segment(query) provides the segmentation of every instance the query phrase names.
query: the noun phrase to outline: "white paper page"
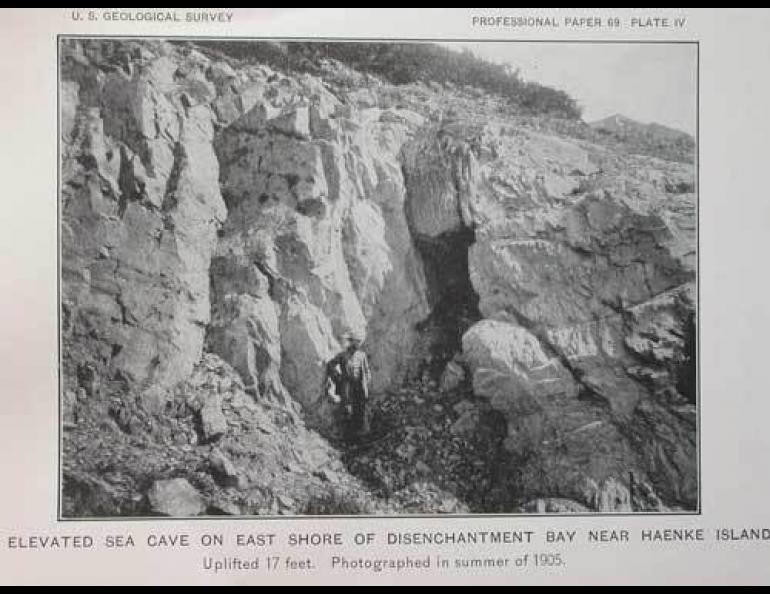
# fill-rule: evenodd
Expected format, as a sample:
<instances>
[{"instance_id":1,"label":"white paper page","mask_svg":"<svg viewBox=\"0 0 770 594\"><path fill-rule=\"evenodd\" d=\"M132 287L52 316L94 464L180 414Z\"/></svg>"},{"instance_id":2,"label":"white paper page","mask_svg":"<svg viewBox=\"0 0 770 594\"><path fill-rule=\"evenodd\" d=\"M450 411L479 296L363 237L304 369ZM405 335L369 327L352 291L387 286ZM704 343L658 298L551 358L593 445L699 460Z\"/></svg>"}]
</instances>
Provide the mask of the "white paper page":
<instances>
[{"instance_id":1,"label":"white paper page","mask_svg":"<svg viewBox=\"0 0 770 594\"><path fill-rule=\"evenodd\" d=\"M6 477L0 520L0 558L6 584L767 584L767 436L761 336L766 335L763 164L768 152L767 11L752 9L4 9L0 15L4 204L2 234L0 454Z\"/></svg>"}]
</instances>

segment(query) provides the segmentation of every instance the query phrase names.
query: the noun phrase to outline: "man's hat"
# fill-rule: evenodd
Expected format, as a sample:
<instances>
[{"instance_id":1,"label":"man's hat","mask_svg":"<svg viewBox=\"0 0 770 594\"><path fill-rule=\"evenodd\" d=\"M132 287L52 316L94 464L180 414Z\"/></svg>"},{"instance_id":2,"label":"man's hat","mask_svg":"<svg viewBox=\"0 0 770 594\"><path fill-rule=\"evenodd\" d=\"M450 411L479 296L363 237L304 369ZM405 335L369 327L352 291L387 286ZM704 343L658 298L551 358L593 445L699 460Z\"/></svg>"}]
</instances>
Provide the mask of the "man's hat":
<instances>
[{"instance_id":1,"label":"man's hat","mask_svg":"<svg viewBox=\"0 0 770 594\"><path fill-rule=\"evenodd\" d=\"M350 340L359 342L363 342L364 338L362 333L352 330L350 331L346 331L342 336L342 340Z\"/></svg>"}]
</instances>

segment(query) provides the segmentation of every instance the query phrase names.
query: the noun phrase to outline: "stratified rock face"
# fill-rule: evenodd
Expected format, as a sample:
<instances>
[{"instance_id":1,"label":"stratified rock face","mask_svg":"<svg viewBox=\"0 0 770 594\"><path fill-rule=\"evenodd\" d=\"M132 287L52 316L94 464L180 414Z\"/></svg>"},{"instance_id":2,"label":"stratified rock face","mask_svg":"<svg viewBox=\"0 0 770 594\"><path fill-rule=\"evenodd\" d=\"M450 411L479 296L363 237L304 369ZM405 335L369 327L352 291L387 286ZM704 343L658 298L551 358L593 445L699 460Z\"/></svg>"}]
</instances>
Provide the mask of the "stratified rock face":
<instances>
[{"instance_id":1,"label":"stratified rock face","mask_svg":"<svg viewBox=\"0 0 770 594\"><path fill-rule=\"evenodd\" d=\"M403 155L404 169L409 193L413 198L407 201L407 214L412 232L420 238L436 239L443 235L455 233L465 228L476 226L474 202L477 191L475 184L479 178L477 156L480 128L469 123L445 122L444 125L426 127L417 138L406 146Z\"/></svg>"},{"instance_id":2,"label":"stratified rock face","mask_svg":"<svg viewBox=\"0 0 770 594\"><path fill-rule=\"evenodd\" d=\"M216 228L226 215L218 184L218 163L211 144L214 136L213 115L206 103L215 92L194 60L180 64L165 54L172 51L164 44L134 46L69 41L62 44L63 111L62 132L62 295L64 358L67 382L86 373L98 382L116 380L129 384L170 385L184 378L199 359L210 312L208 265L216 242Z\"/></svg>"},{"instance_id":3,"label":"stratified rock face","mask_svg":"<svg viewBox=\"0 0 770 594\"><path fill-rule=\"evenodd\" d=\"M469 271L483 318L463 337L463 355L472 372L475 393L488 399L508 419L507 449L525 463L517 488L534 497L565 496L597 510L618 511L636 505L661 508L657 495L670 505L694 508L697 500L697 458L695 448L694 395L683 388L692 369L687 350L694 339L695 213L692 166L644 157L620 157L591 144L553 137L491 121L481 127L458 118L439 127L406 149L405 175L410 184L410 221L416 234L432 238L461 227L473 229L476 239L469 252ZM628 491L633 479L635 489L654 492L642 502Z\"/></svg>"},{"instance_id":4,"label":"stratified rock face","mask_svg":"<svg viewBox=\"0 0 770 594\"><path fill-rule=\"evenodd\" d=\"M422 123L422 117L406 109L352 108L333 96L316 77L284 78L259 65L236 69L191 50L158 43L68 41L63 45L62 124L63 141L62 188L63 307L66 375L91 395L104 381L143 391L142 402L156 413L165 405L153 395L187 377L205 347L232 363L253 395L291 408L292 398L309 407L319 397L324 363L341 349L337 338L350 329L365 335L374 377L373 392L399 381L407 369L416 323L429 315L422 266L413 246L404 211L405 187L398 155L404 143Z\"/></svg>"},{"instance_id":5,"label":"stratified rock face","mask_svg":"<svg viewBox=\"0 0 770 594\"><path fill-rule=\"evenodd\" d=\"M415 324L428 315L422 268L414 249L404 213L405 188L398 156L402 145L422 119L408 110L346 109L314 78L265 83L250 109L232 121L216 142L223 190L229 211L212 269L215 319L210 334L211 348L257 379L269 395L286 390L306 407L314 406L320 396L325 363L341 348L337 338L350 330L364 334L373 372L373 392L399 381L407 369L410 349L416 338ZM247 369L246 361L257 361L257 370Z\"/></svg>"},{"instance_id":6,"label":"stratified rock face","mask_svg":"<svg viewBox=\"0 0 770 594\"><path fill-rule=\"evenodd\" d=\"M297 513L313 502L310 496L325 481L347 493L361 493L327 442L304 424L329 428L335 406L321 397L324 365L340 349L339 338L347 330L363 334L373 373L373 396L395 386L412 370L431 386L454 398L465 398L470 384L478 400L449 418L439 402L425 404L453 441L483 435L484 448L494 446L494 477L484 477L484 504L500 510L607 511L693 509L697 502L695 383L695 204L692 166L645 157L622 155L586 142L548 135L497 118L481 96L470 100L421 85L396 89L378 83L354 91L310 75L282 75L264 66L220 60L193 47L156 42L70 40L62 43L61 177L62 319L64 382L63 414L70 452L83 448L94 430L104 439L130 442L130 455L117 462L131 467L129 483L101 474L96 444L91 467L65 460L65 487L72 514L144 513L145 446L154 477L167 479L165 453L195 486L157 483L150 495L154 512L188 515L207 509L233 513ZM466 509L439 488L402 491L403 509L430 496L441 511Z\"/></svg>"},{"instance_id":7,"label":"stratified rock face","mask_svg":"<svg viewBox=\"0 0 770 594\"><path fill-rule=\"evenodd\" d=\"M276 303L269 297L269 279L253 264L244 259L215 259L212 265L212 319L208 340L210 349L218 353L233 365L253 395L283 404L290 400L280 379L281 349L278 310Z\"/></svg>"}]
</instances>

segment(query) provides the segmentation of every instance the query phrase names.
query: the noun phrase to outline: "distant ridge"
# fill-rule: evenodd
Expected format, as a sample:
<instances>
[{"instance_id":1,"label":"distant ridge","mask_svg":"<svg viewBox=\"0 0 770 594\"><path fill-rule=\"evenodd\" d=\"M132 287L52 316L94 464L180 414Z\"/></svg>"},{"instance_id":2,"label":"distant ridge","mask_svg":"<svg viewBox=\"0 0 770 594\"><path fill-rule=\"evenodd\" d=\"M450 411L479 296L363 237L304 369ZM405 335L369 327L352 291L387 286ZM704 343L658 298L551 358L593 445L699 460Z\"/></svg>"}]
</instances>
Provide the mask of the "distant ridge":
<instances>
[{"instance_id":1,"label":"distant ridge","mask_svg":"<svg viewBox=\"0 0 770 594\"><path fill-rule=\"evenodd\" d=\"M649 134L663 137L666 136L672 138L686 137L692 139L691 135L683 131L656 123L644 124L621 114L615 114L608 117L589 124L593 128L617 133L636 134Z\"/></svg>"},{"instance_id":2,"label":"distant ridge","mask_svg":"<svg viewBox=\"0 0 770 594\"><path fill-rule=\"evenodd\" d=\"M644 124L620 114L615 114L608 117L589 124L590 127L609 140L614 140L625 144L631 152L635 152L681 162L694 162L695 154L695 140L691 135L685 132L656 123Z\"/></svg>"}]
</instances>

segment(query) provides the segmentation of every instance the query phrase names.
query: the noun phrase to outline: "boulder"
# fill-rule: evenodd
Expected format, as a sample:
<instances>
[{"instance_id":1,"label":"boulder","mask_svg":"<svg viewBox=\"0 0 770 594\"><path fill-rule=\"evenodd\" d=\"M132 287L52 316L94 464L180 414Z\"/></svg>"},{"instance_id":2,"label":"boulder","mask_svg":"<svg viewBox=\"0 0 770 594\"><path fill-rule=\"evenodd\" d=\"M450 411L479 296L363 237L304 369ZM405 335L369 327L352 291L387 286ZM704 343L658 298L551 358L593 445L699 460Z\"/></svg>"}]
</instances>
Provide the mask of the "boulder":
<instances>
[{"instance_id":1,"label":"boulder","mask_svg":"<svg viewBox=\"0 0 770 594\"><path fill-rule=\"evenodd\" d=\"M210 504L208 508L209 513L215 515L219 515L238 516L248 514L248 512L244 512L240 505L225 499L220 499Z\"/></svg>"},{"instance_id":2,"label":"boulder","mask_svg":"<svg viewBox=\"0 0 770 594\"><path fill-rule=\"evenodd\" d=\"M472 434L477 430L480 420L478 411L472 410L465 411L451 426L450 431L454 434L459 436Z\"/></svg>"},{"instance_id":3,"label":"boulder","mask_svg":"<svg viewBox=\"0 0 770 594\"><path fill-rule=\"evenodd\" d=\"M268 125L271 129L283 134L302 140L308 140L310 137L310 125L309 110L307 106L297 106L268 121Z\"/></svg>"},{"instance_id":4,"label":"boulder","mask_svg":"<svg viewBox=\"0 0 770 594\"><path fill-rule=\"evenodd\" d=\"M159 480L154 482L147 494L151 512L161 515L175 517L183 517L201 515L205 510L204 502L199 494L186 479L179 478L164 480Z\"/></svg>"},{"instance_id":5,"label":"boulder","mask_svg":"<svg viewBox=\"0 0 770 594\"><path fill-rule=\"evenodd\" d=\"M164 410L169 400L169 395L167 391L159 386L153 385L142 391L140 395L140 400L142 408L147 412L154 414L161 414Z\"/></svg>"},{"instance_id":6,"label":"boulder","mask_svg":"<svg viewBox=\"0 0 770 594\"><path fill-rule=\"evenodd\" d=\"M222 406L221 397L217 394L212 394L207 399L200 411L200 415L201 431L206 442L214 441L218 439L227 432L228 428L227 420L222 411Z\"/></svg>"},{"instance_id":7,"label":"boulder","mask_svg":"<svg viewBox=\"0 0 770 594\"><path fill-rule=\"evenodd\" d=\"M209 66L208 75L217 85L222 85L228 83L237 77L237 74L233 68L227 63L223 61L218 61L213 63Z\"/></svg>"},{"instance_id":8,"label":"boulder","mask_svg":"<svg viewBox=\"0 0 770 594\"><path fill-rule=\"evenodd\" d=\"M453 390L460 386L465 379L465 372L461 365L454 361L450 361L446 366L441 376L439 385L441 392L448 392Z\"/></svg>"},{"instance_id":9,"label":"boulder","mask_svg":"<svg viewBox=\"0 0 770 594\"><path fill-rule=\"evenodd\" d=\"M242 490L248 488L248 481L236 468L232 461L218 448L214 448L209 456L209 462L211 466L212 473L218 483L225 487L235 487Z\"/></svg>"},{"instance_id":10,"label":"boulder","mask_svg":"<svg viewBox=\"0 0 770 594\"><path fill-rule=\"evenodd\" d=\"M577 396L577 385L573 377L557 357L546 352L538 338L524 328L513 324L491 320L482 320L469 329L462 339L463 357L474 373L474 388L477 394L491 398L499 407L503 405L501 398L506 398L541 397L560 395L567 397ZM492 375L488 372L495 372L506 378L506 390L496 392L487 381Z\"/></svg>"}]
</instances>

